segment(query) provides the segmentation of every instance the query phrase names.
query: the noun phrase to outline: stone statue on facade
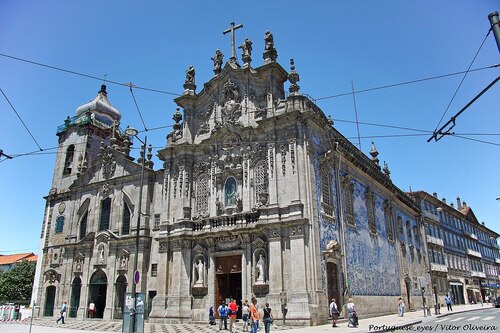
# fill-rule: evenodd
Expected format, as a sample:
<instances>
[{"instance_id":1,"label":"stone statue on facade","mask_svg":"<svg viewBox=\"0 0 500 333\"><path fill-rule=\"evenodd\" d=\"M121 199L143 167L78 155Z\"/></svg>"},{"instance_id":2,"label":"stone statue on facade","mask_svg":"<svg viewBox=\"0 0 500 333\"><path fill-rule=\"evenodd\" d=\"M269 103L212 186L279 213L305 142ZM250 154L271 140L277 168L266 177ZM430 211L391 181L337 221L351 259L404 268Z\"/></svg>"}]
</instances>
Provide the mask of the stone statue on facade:
<instances>
[{"instance_id":1,"label":"stone statue on facade","mask_svg":"<svg viewBox=\"0 0 500 333\"><path fill-rule=\"evenodd\" d=\"M242 59L244 63L244 67L246 64L247 66L250 64L251 60L252 42L247 38L246 38L243 44L237 48L243 49L242 50Z\"/></svg>"},{"instance_id":2,"label":"stone statue on facade","mask_svg":"<svg viewBox=\"0 0 500 333\"><path fill-rule=\"evenodd\" d=\"M99 252L99 263L104 263L104 247L100 247Z\"/></svg>"},{"instance_id":3,"label":"stone statue on facade","mask_svg":"<svg viewBox=\"0 0 500 333\"><path fill-rule=\"evenodd\" d=\"M270 31L266 31L264 36L265 44L265 50L264 48L263 56L265 64L271 63L272 62L276 62L277 56L277 52L275 48L274 47L274 40L273 35Z\"/></svg>"},{"instance_id":4,"label":"stone statue on facade","mask_svg":"<svg viewBox=\"0 0 500 333\"><path fill-rule=\"evenodd\" d=\"M188 69L186 71L186 75L185 82L183 86L185 90L184 89L184 94L187 94L194 95L195 89L196 89L195 78L195 69L193 65L190 65Z\"/></svg>"},{"instance_id":5,"label":"stone statue on facade","mask_svg":"<svg viewBox=\"0 0 500 333\"><path fill-rule=\"evenodd\" d=\"M195 283L195 286L203 286L204 282L204 265L201 259L198 259L198 263L194 265L197 275L197 279Z\"/></svg>"},{"instance_id":6,"label":"stone statue on facade","mask_svg":"<svg viewBox=\"0 0 500 333\"><path fill-rule=\"evenodd\" d=\"M257 284L264 284L265 282L265 266L266 264L262 254L260 254L259 259L256 265L258 275L256 281Z\"/></svg>"},{"instance_id":7,"label":"stone statue on facade","mask_svg":"<svg viewBox=\"0 0 500 333\"><path fill-rule=\"evenodd\" d=\"M210 59L213 60L214 66L213 70L215 74L216 75L217 75L221 72L222 68L224 54L223 56L222 52L218 49L216 49L215 54L213 58Z\"/></svg>"}]
</instances>

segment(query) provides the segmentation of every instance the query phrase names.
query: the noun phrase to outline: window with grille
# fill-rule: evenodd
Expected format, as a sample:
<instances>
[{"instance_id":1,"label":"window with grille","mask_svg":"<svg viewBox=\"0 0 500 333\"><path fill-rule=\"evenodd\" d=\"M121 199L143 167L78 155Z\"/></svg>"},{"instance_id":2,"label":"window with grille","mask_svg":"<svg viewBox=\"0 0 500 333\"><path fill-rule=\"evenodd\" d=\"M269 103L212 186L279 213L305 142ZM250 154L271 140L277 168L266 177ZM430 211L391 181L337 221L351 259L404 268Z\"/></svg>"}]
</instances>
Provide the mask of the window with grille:
<instances>
[{"instance_id":1,"label":"window with grille","mask_svg":"<svg viewBox=\"0 0 500 333\"><path fill-rule=\"evenodd\" d=\"M373 192L369 189L368 188L365 195L366 203L367 215L369 230L371 233L376 234L377 230L375 218L375 196Z\"/></svg>"},{"instance_id":2,"label":"window with grille","mask_svg":"<svg viewBox=\"0 0 500 333\"><path fill-rule=\"evenodd\" d=\"M74 158L75 146L73 145L71 145L67 148L66 153L65 162L64 166L63 175L67 175L71 174L73 166L73 162Z\"/></svg>"},{"instance_id":3,"label":"window with grille","mask_svg":"<svg viewBox=\"0 0 500 333\"><path fill-rule=\"evenodd\" d=\"M267 203L268 191L268 182L267 161L261 161L256 164L254 171L254 187L255 189L256 201L264 204Z\"/></svg>"},{"instance_id":4,"label":"window with grille","mask_svg":"<svg viewBox=\"0 0 500 333\"><path fill-rule=\"evenodd\" d=\"M108 198L104 200L103 200L101 204L101 215L99 227L99 231L105 230L109 229L110 221L111 200L112 199Z\"/></svg>"},{"instance_id":5,"label":"window with grille","mask_svg":"<svg viewBox=\"0 0 500 333\"><path fill-rule=\"evenodd\" d=\"M196 209L197 215L208 215L209 210L208 205L210 192L209 183L209 178L207 174L201 174L198 178L196 186Z\"/></svg>"},{"instance_id":6,"label":"window with grille","mask_svg":"<svg viewBox=\"0 0 500 333\"><path fill-rule=\"evenodd\" d=\"M152 264L151 267L151 276L153 277L157 277L158 268L158 264Z\"/></svg>"},{"instance_id":7,"label":"window with grille","mask_svg":"<svg viewBox=\"0 0 500 333\"><path fill-rule=\"evenodd\" d=\"M322 172L321 177L321 183L322 197L322 201L327 204L331 205L331 196L330 183L330 179L329 175L325 172Z\"/></svg>"},{"instance_id":8,"label":"window with grille","mask_svg":"<svg viewBox=\"0 0 500 333\"><path fill-rule=\"evenodd\" d=\"M384 211L386 228L387 238L390 240L394 240L394 233L392 219L392 209L388 201L386 201L385 204Z\"/></svg>"},{"instance_id":9,"label":"window with grille","mask_svg":"<svg viewBox=\"0 0 500 333\"><path fill-rule=\"evenodd\" d=\"M123 211L122 230L122 235L128 235L130 232L130 223L131 213L129 208L126 202L125 201L123 207L124 207Z\"/></svg>"},{"instance_id":10,"label":"window with grille","mask_svg":"<svg viewBox=\"0 0 500 333\"><path fill-rule=\"evenodd\" d=\"M79 234L79 238L80 240L84 238L86 236L87 230L87 222L88 214L86 211L83 217L80 222Z\"/></svg>"},{"instance_id":11,"label":"window with grille","mask_svg":"<svg viewBox=\"0 0 500 333\"><path fill-rule=\"evenodd\" d=\"M64 218L63 216L59 216L56 221L56 228L55 232L58 233L59 233L63 232L64 224Z\"/></svg>"},{"instance_id":12,"label":"window with grille","mask_svg":"<svg viewBox=\"0 0 500 333\"><path fill-rule=\"evenodd\" d=\"M354 216L354 210L353 193L354 189L350 179L346 177L344 180L343 185L343 192L345 208L345 211L347 223L352 224L350 225L355 225Z\"/></svg>"},{"instance_id":13,"label":"window with grille","mask_svg":"<svg viewBox=\"0 0 500 333\"><path fill-rule=\"evenodd\" d=\"M153 227L155 230L160 228L160 214L155 214L154 219L154 225Z\"/></svg>"}]
</instances>

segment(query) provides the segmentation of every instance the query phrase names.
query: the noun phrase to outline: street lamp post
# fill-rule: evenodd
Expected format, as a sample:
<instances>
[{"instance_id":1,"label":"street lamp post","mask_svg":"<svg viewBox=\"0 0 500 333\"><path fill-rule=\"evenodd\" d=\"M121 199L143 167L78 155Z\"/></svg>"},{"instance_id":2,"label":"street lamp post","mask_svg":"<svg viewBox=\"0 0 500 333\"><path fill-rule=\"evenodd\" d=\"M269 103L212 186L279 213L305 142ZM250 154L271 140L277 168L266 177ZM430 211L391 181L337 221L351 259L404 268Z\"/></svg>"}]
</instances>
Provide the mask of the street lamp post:
<instances>
[{"instance_id":1,"label":"street lamp post","mask_svg":"<svg viewBox=\"0 0 500 333\"><path fill-rule=\"evenodd\" d=\"M139 252L140 230L140 226L142 199L143 186L144 180L145 155L147 140L147 135L143 141L137 136L138 132L135 128L127 127L125 133L130 136L134 136L136 138L142 143L141 152L141 177L139 191L138 210L136 228L135 247L133 277L132 289L132 293L134 300L134 304L133 309L131 312L130 333L136 332L136 325L137 317L136 319L137 307L137 283L140 282L138 278L136 282L136 276L138 273L138 258Z\"/></svg>"}]
</instances>

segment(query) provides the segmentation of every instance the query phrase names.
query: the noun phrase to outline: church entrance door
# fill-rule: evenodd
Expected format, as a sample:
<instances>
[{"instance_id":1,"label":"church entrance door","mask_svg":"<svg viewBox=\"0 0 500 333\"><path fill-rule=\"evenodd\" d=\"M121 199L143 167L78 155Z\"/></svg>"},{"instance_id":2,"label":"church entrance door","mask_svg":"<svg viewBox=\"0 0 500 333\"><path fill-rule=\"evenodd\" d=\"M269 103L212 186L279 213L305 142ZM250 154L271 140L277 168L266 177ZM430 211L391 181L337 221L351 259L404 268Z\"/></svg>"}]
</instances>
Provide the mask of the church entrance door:
<instances>
[{"instance_id":1,"label":"church entrance door","mask_svg":"<svg viewBox=\"0 0 500 333\"><path fill-rule=\"evenodd\" d=\"M101 270L97 270L92 276L90 280L89 289L90 296L89 300L94 302L95 306L96 306L93 318L103 318L104 310L106 306L107 279L106 274Z\"/></svg>"},{"instance_id":2,"label":"church entrance door","mask_svg":"<svg viewBox=\"0 0 500 333\"><path fill-rule=\"evenodd\" d=\"M336 299L336 304L340 307L341 301L339 297L340 295L339 291L338 274L338 267L335 263L331 262L327 262L326 264L327 284L327 291L328 303L329 305L333 297L334 298Z\"/></svg>"},{"instance_id":3,"label":"church entrance door","mask_svg":"<svg viewBox=\"0 0 500 333\"><path fill-rule=\"evenodd\" d=\"M44 316L53 316L54 314L54 305L55 299L56 287L54 286L48 286L46 289L46 295L44 311Z\"/></svg>"},{"instance_id":4,"label":"church entrance door","mask_svg":"<svg viewBox=\"0 0 500 333\"><path fill-rule=\"evenodd\" d=\"M242 285L241 262L241 255L234 255L232 256L216 257L216 298L215 302L216 306L216 310L223 300L227 305L231 299L235 299L238 306L238 312L237 317L241 319L242 297ZM218 318L218 313L216 315Z\"/></svg>"}]
</instances>

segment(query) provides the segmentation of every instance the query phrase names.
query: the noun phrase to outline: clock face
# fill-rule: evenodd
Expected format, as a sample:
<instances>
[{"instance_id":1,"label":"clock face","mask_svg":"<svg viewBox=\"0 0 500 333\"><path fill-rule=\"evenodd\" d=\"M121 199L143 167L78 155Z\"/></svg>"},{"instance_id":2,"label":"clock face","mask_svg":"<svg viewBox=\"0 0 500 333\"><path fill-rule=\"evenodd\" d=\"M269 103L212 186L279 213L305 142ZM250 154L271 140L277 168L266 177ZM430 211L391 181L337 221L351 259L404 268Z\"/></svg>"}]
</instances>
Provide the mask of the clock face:
<instances>
[{"instance_id":1,"label":"clock face","mask_svg":"<svg viewBox=\"0 0 500 333\"><path fill-rule=\"evenodd\" d=\"M61 203L58 208L58 210L59 214L63 214L65 210L66 206L65 203Z\"/></svg>"}]
</instances>

